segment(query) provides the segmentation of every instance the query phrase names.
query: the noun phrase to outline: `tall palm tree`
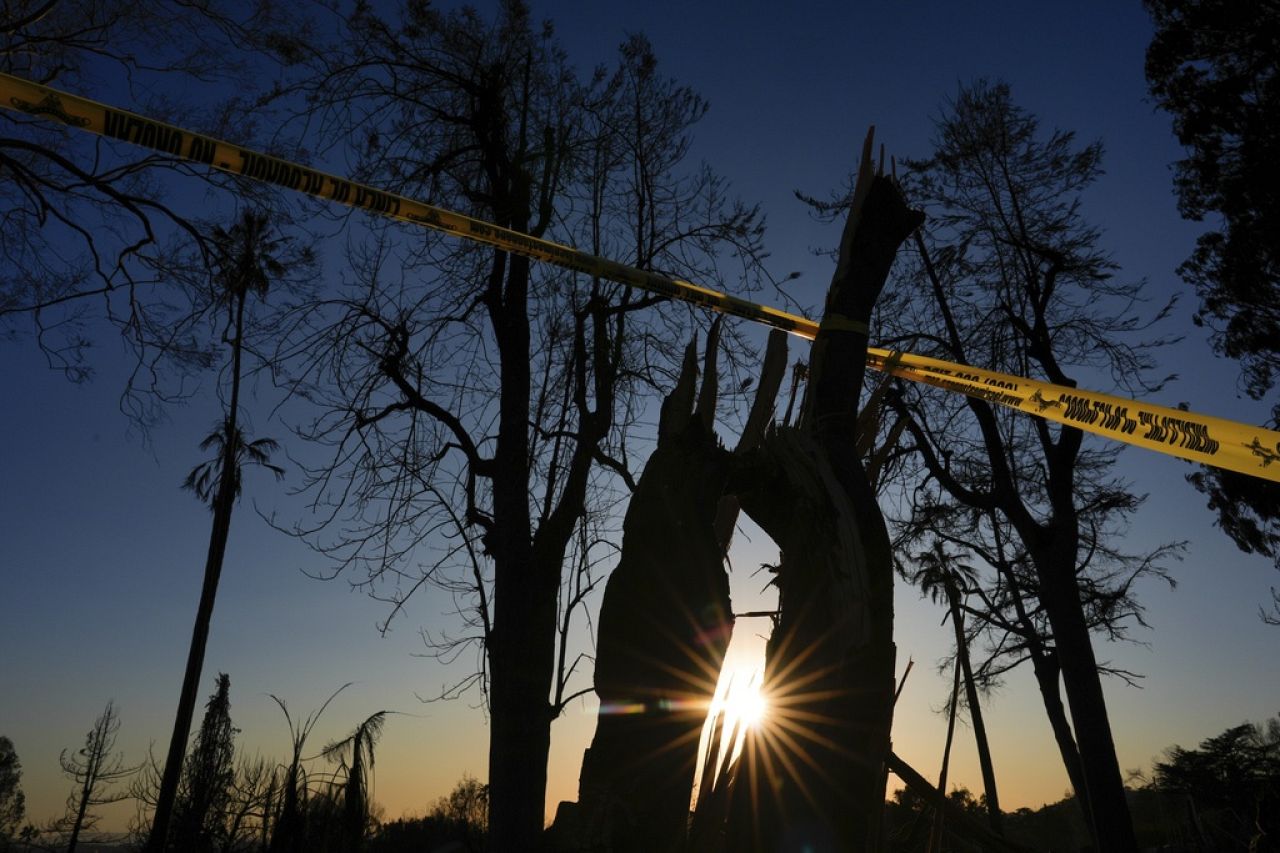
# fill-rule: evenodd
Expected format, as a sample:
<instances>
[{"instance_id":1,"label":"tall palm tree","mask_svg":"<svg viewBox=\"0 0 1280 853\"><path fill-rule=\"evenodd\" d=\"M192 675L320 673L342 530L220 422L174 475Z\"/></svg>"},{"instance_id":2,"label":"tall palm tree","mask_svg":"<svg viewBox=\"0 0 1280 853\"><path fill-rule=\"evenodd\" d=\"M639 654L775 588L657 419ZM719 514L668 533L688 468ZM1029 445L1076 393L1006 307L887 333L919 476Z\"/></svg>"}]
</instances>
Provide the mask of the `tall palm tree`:
<instances>
[{"instance_id":1,"label":"tall palm tree","mask_svg":"<svg viewBox=\"0 0 1280 853\"><path fill-rule=\"evenodd\" d=\"M920 567L911 579L936 603L940 597L945 598L955 633L957 678L962 675L983 778L989 822L995 832L1003 834L1002 819L989 744L968 651L968 639L964 629L961 605L961 595L974 581L973 569L948 552L942 540L935 538L932 549L916 555L916 564ZM951 712L953 725L957 690L953 689ZM945 795L945 757L943 774ZM950 732L949 728L948 749L950 745Z\"/></svg>"},{"instance_id":2,"label":"tall palm tree","mask_svg":"<svg viewBox=\"0 0 1280 853\"><path fill-rule=\"evenodd\" d=\"M239 424L239 417L245 312L250 293L264 298L272 282L287 274L285 255L290 240L275 233L266 212L246 210L230 229L215 228L212 235L211 306L227 313L221 340L230 347L230 394L222 422L200 445L202 450L217 449L217 456L194 469L183 484L211 506L213 519L200 600L196 616L180 700L147 846L148 853L159 853L165 849L201 674L213 608L227 544L233 507L241 488L241 469L245 463L262 465L280 477L284 472L267 461L276 444L269 439L248 442Z\"/></svg>"}]
</instances>

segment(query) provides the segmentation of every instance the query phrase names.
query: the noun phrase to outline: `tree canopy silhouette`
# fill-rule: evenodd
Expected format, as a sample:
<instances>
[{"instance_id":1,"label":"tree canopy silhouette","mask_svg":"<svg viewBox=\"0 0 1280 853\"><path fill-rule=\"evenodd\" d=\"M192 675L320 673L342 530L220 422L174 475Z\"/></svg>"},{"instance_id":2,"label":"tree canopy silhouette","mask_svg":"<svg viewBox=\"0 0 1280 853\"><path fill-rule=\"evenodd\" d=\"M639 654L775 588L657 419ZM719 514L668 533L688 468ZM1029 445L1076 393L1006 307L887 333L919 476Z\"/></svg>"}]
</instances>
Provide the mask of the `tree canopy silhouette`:
<instances>
[{"instance_id":1,"label":"tree canopy silhouette","mask_svg":"<svg viewBox=\"0 0 1280 853\"><path fill-rule=\"evenodd\" d=\"M242 466L246 463L262 465L281 478L284 471L266 460L275 443L265 439L249 442L241 425L241 389L246 338L246 310L251 294L264 299L271 284L290 275L304 275L314 262L309 249L294 249L291 239L278 235L267 212L247 208L231 228L213 228L214 266L208 273L209 305L229 349L228 390L225 413L218 429L201 443L201 449L217 448L219 456L196 467L187 477L184 485L210 504L213 514L201 594L193 625L192 638L173 729L147 847L152 852L163 850L168 843L172 814L177 793L213 611L227 545L233 509L241 490Z\"/></svg>"},{"instance_id":2,"label":"tree canopy silhouette","mask_svg":"<svg viewBox=\"0 0 1280 853\"><path fill-rule=\"evenodd\" d=\"M1280 372L1280 197L1274 189L1280 182L1280 4L1269 2L1238 3L1227 0L1144 0L1157 29L1146 55L1146 74L1157 103L1174 117L1174 131L1189 155L1176 164L1174 184L1183 218L1211 222L1178 272L1195 287L1202 303L1193 320L1209 329L1214 350L1240 362L1242 386L1253 399L1271 400L1271 425L1280 424L1280 399L1271 395ZM1206 495L1222 529L1242 551L1273 557L1280 569L1280 484L1206 466L1187 478ZM1273 589L1274 609L1263 618L1280 624L1280 593Z\"/></svg>"},{"instance_id":3,"label":"tree canopy silhouette","mask_svg":"<svg viewBox=\"0 0 1280 853\"><path fill-rule=\"evenodd\" d=\"M1238 3L1227 0L1144 0L1157 28L1147 52L1145 71L1158 104L1173 115L1175 133L1189 155L1176 164L1175 184L1182 216L1199 222L1211 216L1213 224L1198 239L1194 253L1180 266L1181 275L1196 288L1202 303L1195 322L1209 327L1216 350L1241 362L1244 388L1259 400L1272 389L1280 369L1280 202L1273 189L1280 181L1280 6L1273 2Z\"/></svg>"},{"instance_id":4,"label":"tree canopy silhouette","mask_svg":"<svg viewBox=\"0 0 1280 853\"><path fill-rule=\"evenodd\" d=\"M1263 724L1243 723L1205 740L1195 750L1175 746L1167 750L1165 760L1154 764L1151 788L1185 798L1190 825L1188 835L1203 845L1216 849L1236 851L1269 849L1280 835L1280 718L1272 718Z\"/></svg>"},{"instance_id":5,"label":"tree canopy silhouette","mask_svg":"<svg viewBox=\"0 0 1280 853\"><path fill-rule=\"evenodd\" d=\"M284 351L306 353L291 362L291 381L321 405L324 413L302 431L330 448L332 463L310 471L320 513L308 536L354 583L394 600L393 616L418 589L443 588L457 601L464 628L431 635L443 658L474 652L475 665L447 695L475 686L482 690L492 720L489 764L491 843L498 849L536 849L542 831L550 725L576 691L569 685L582 655L568 652L571 622L614 547L596 525L582 525L590 510L614 510L631 476L633 444L649 393L671 374L693 313L662 298L476 245L378 223L373 236L350 255L356 281L338 305L323 303L300 319ZM472 10L445 11L414 2L398 17L383 17L370 5L359 5L333 49L316 53L302 91L327 143L353 147L357 176L533 236L555 238L650 270L712 283L753 274L762 224L757 211L734 202L714 172L684 164L691 128L706 110L697 94L662 75L649 44L638 36L623 43L615 69L582 81L572 72L550 26L540 26L522 2L503 2L491 20Z\"/></svg>"},{"instance_id":6,"label":"tree canopy silhouette","mask_svg":"<svg viewBox=\"0 0 1280 853\"><path fill-rule=\"evenodd\" d=\"M0 736L0 846L6 844L18 830L25 816L25 795L21 786L22 767L12 741L6 736Z\"/></svg>"},{"instance_id":7,"label":"tree canopy silhouette","mask_svg":"<svg viewBox=\"0 0 1280 853\"><path fill-rule=\"evenodd\" d=\"M137 767L125 766L123 753L115 753L115 745L120 726L120 721L113 701L109 701L85 738L85 745L73 753L63 750L58 759L63 771L76 785L67 798L65 815L54 827L67 835L67 853L74 853L84 833L92 830L100 817L93 811L98 807L126 799L130 794L125 790L113 790L114 784L132 775Z\"/></svg>"},{"instance_id":8,"label":"tree canopy silhouette","mask_svg":"<svg viewBox=\"0 0 1280 853\"><path fill-rule=\"evenodd\" d=\"M1042 130L1038 119L1016 105L1007 85L982 81L962 88L937 120L933 156L909 163L904 185L908 198L929 213L928 225L917 234L915 267L899 277L880 314L880 335L949 360L1075 387L1077 375L1109 379L1131 394L1154 389L1152 344L1138 337L1168 309L1141 317L1141 283L1118 280L1116 266L1099 247L1100 233L1080 215L1080 194L1100 175L1101 144L1078 145L1070 132ZM1123 632L1124 620L1141 616L1132 588L1140 577L1162 574L1163 548L1149 554L1126 554L1120 533L1143 499L1111 474L1118 448L1084 440L1082 432L966 397L911 384L889 399L892 409L907 421L907 445L917 462L898 471L904 511L896 526L897 548L910 552L939 539L981 557L993 569L1023 557L1018 603L998 570L987 582L1006 603L1039 615L1038 643L1044 648L1037 675L1073 785L1091 816L1100 850L1132 850L1135 846L1090 631ZM1073 743L1057 691L1061 675L1074 725Z\"/></svg>"},{"instance_id":9,"label":"tree canopy silhouette","mask_svg":"<svg viewBox=\"0 0 1280 853\"><path fill-rule=\"evenodd\" d=\"M115 143L91 139L75 128L11 110L0 110L0 211L0 328L7 334L30 334L51 367L80 382L95 372L93 348L104 328L115 330L128 348L136 365L122 396L121 409L143 427L160 418L163 404L187 393L172 378L206 366L201 352L189 350L171 325L185 313L175 285L192 253L210 254L209 232L171 199L169 177L190 174L216 186L230 186L235 179L190 167L159 153L119 158L102 154ZM185 81L224 82L244 92L274 35L283 29L299 31L286 4L266 2L228 10L201 2L160 7L123 0L44 2L21 0L0 6L0 69L30 80L95 97L124 79L138 108L188 126L217 132L238 121L246 104L231 102L213 110L206 100L164 97ZM259 199L272 191L240 182L236 192Z\"/></svg>"}]
</instances>

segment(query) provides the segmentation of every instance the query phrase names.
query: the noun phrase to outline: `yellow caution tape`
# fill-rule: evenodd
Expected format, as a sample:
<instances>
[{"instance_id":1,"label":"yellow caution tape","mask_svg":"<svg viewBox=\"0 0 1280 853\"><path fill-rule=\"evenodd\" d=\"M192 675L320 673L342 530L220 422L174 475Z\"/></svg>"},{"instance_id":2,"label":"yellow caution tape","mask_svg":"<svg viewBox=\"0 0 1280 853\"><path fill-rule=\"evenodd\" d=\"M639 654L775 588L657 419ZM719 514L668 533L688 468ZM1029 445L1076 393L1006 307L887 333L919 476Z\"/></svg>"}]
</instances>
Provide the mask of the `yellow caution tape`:
<instances>
[{"instance_id":1,"label":"yellow caution tape","mask_svg":"<svg viewBox=\"0 0 1280 853\"><path fill-rule=\"evenodd\" d=\"M652 273L412 199L384 191L118 109L0 72L0 105L209 166L233 174L266 182L405 222L417 224L576 271L768 324L813 339L817 326L812 321L687 282Z\"/></svg>"},{"instance_id":2,"label":"yellow caution tape","mask_svg":"<svg viewBox=\"0 0 1280 853\"><path fill-rule=\"evenodd\" d=\"M680 280L649 272L406 197L390 193L34 83L0 72L0 105L222 170L457 236L537 260L769 325L811 340L818 336L818 322ZM1280 482L1280 433L1227 420L1094 392L1047 383L905 353L868 348L868 366L904 378L989 401L1082 430L1177 457ZM828 317L821 325L827 330L866 333L864 325L843 317Z\"/></svg>"},{"instance_id":3,"label":"yellow caution tape","mask_svg":"<svg viewBox=\"0 0 1280 853\"><path fill-rule=\"evenodd\" d=\"M900 354L868 347L868 366L911 380L985 400L1089 432L1162 453L1274 481L1280 482L1280 432L1219 418L1120 397L957 364L913 354Z\"/></svg>"}]
</instances>

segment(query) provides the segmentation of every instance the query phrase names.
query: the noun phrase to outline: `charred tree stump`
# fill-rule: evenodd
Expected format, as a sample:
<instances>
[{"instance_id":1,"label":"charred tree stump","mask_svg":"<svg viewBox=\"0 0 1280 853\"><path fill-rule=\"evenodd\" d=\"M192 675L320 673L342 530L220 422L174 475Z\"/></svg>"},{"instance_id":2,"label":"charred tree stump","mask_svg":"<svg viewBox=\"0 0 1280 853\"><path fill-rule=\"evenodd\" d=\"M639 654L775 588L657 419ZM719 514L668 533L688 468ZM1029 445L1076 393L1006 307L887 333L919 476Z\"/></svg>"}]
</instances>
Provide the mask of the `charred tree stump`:
<instances>
[{"instance_id":1,"label":"charred tree stump","mask_svg":"<svg viewBox=\"0 0 1280 853\"><path fill-rule=\"evenodd\" d=\"M892 563L889 540L880 510L856 448L858 403L865 367L868 321L900 245L923 220L923 214L908 208L894 180L872 170L869 135L821 326L812 351L810 381L799 427L775 429L735 472L732 485L745 511L777 542L782 554L776 577L780 600L779 615L767 648L765 688L770 710L766 725L749 737L731 811L728 850L862 851L874 844L883 803L883 769L888 753L894 686Z\"/></svg>"}]
</instances>

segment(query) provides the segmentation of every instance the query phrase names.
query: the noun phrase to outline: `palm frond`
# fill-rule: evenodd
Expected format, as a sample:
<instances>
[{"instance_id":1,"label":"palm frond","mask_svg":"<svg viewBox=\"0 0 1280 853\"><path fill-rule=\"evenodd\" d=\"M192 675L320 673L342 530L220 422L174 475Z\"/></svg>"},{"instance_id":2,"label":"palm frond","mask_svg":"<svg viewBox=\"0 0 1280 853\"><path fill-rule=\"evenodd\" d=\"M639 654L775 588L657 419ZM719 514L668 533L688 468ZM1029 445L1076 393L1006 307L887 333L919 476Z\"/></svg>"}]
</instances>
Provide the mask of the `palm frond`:
<instances>
[{"instance_id":1,"label":"palm frond","mask_svg":"<svg viewBox=\"0 0 1280 853\"><path fill-rule=\"evenodd\" d=\"M221 483L221 475L227 450L227 435L230 429L226 418L198 445L202 451L216 450L213 457L202 462L190 471L181 487L194 492L198 498L212 507ZM242 490L242 468L247 464L267 469L273 473L277 480L282 479L285 473L285 469L270 462L271 455L279 449L279 443L270 438L263 438L248 442L242 429L236 428L233 443L233 480L234 496L239 497Z\"/></svg>"}]
</instances>

